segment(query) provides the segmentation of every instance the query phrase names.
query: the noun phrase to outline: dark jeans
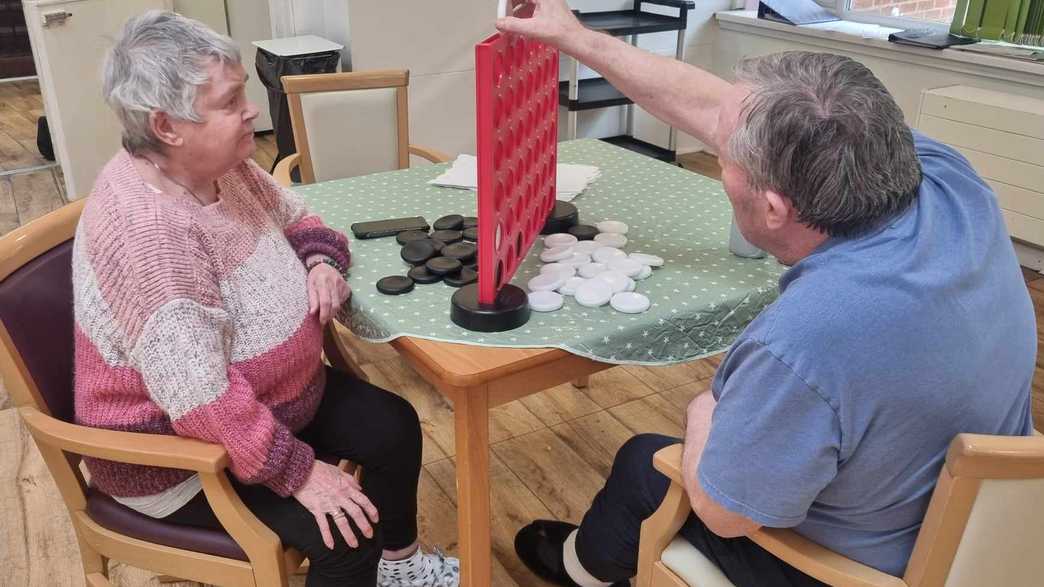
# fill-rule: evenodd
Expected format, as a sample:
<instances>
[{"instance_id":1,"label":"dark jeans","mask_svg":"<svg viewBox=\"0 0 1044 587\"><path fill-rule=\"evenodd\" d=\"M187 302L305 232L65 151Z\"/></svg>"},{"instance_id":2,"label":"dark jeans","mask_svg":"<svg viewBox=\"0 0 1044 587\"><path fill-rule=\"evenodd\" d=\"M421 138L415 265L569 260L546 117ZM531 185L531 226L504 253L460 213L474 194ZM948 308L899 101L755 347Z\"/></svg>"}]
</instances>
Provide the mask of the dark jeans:
<instances>
[{"instance_id":1,"label":"dark jeans","mask_svg":"<svg viewBox=\"0 0 1044 587\"><path fill-rule=\"evenodd\" d=\"M583 519L576 540L578 558L587 571L602 581L614 582L633 577L637 571L638 549L641 523L656 511L666 494L671 481L652 467L652 459L655 452L681 440L661 435L643 434L632 438L623 445L616 455L609 478ZM691 514L679 533L712 561L738 587L761 587L820 586L825 585L788 565L745 537L731 539L721 538L707 529L695 514Z\"/></svg>"},{"instance_id":2,"label":"dark jeans","mask_svg":"<svg viewBox=\"0 0 1044 587\"><path fill-rule=\"evenodd\" d=\"M232 485L246 506L264 523L276 533L284 544L300 550L311 561L306 586L317 587L329 585L372 587L376 582L377 565L383 549L402 549L417 539L417 491L421 462L421 433L417 414L409 403L400 397L338 371L327 369L327 382L323 398L312 422L296 436L314 447L316 453L349 459L363 468L362 489L378 510L380 522L374 526L374 537L367 540L349 519L360 545L354 549L348 546L332 521L328 518L335 541L335 549L326 549L313 515L293 497L283 498L262 485L245 485L232 478ZM202 493L165 519L175 523L215 528L221 527Z\"/></svg>"}]
</instances>

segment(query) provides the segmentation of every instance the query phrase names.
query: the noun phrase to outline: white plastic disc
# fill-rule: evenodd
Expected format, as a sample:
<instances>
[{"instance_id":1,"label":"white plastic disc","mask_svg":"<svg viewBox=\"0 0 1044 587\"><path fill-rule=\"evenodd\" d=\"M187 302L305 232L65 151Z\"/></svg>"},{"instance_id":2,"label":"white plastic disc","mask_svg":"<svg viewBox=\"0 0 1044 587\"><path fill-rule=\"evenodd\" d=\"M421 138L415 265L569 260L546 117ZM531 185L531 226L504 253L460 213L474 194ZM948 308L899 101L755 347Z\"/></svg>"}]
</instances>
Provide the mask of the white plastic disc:
<instances>
[{"instance_id":1,"label":"white plastic disc","mask_svg":"<svg viewBox=\"0 0 1044 587\"><path fill-rule=\"evenodd\" d=\"M528 294L529 305L532 310L540 312L550 312L558 310L563 306L564 300L563 296L553 291L535 291Z\"/></svg>"},{"instance_id":2,"label":"white plastic disc","mask_svg":"<svg viewBox=\"0 0 1044 587\"><path fill-rule=\"evenodd\" d=\"M574 276L576 273L576 269L574 265L561 262L556 262L543 265L540 269L540 274L555 273L562 274L566 278Z\"/></svg>"},{"instance_id":3,"label":"white plastic disc","mask_svg":"<svg viewBox=\"0 0 1044 587\"><path fill-rule=\"evenodd\" d=\"M578 286L575 295L575 299L578 304L588 307L599 307L608 303L611 298L613 293L611 288L606 282L595 279L586 281Z\"/></svg>"},{"instance_id":4,"label":"white plastic disc","mask_svg":"<svg viewBox=\"0 0 1044 587\"><path fill-rule=\"evenodd\" d=\"M608 265L609 269L623 273L629 277L633 277L637 276L645 265L637 261L624 257L611 259Z\"/></svg>"},{"instance_id":5,"label":"white plastic disc","mask_svg":"<svg viewBox=\"0 0 1044 587\"><path fill-rule=\"evenodd\" d=\"M578 277L570 277L558 290L559 294L571 296L575 295L577 288L586 281L584 278Z\"/></svg>"},{"instance_id":6,"label":"white plastic disc","mask_svg":"<svg viewBox=\"0 0 1044 587\"><path fill-rule=\"evenodd\" d=\"M590 255L596 250L604 245L593 240L579 241L573 248L574 253L586 254Z\"/></svg>"},{"instance_id":7,"label":"white plastic disc","mask_svg":"<svg viewBox=\"0 0 1044 587\"><path fill-rule=\"evenodd\" d=\"M608 220L606 221L599 222L594 226L602 233L613 233L622 235L628 233L628 225L620 221Z\"/></svg>"},{"instance_id":8,"label":"white plastic disc","mask_svg":"<svg viewBox=\"0 0 1044 587\"><path fill-rule=\"evenodd\" d=\"M651 267L644 264L640 273L633 278L637 280L642 280L646 279L651 276L653 271Z\"/></svg>"},{"instance_id":9,"label":"white plastic disc","mask_svg":"<svg viewBox=\"0 0 1044 587\"><path fill-rule=\"evenodd\" d=\"M546 248L553 248L565 246L571 246L577 244L578 240L574 235L567 233L556 233L544 237L543 241Z\"/></svg>"},{"instance_id":10,"label":"white plastic disc","mask_svg":"<svg viewBox=\"0 0 1044 587\"><path fill-rule=\"evenodd\" d=\"M561 263L570 265L576 267L587 264L591 262L591 258L588 254L575 253L570 257L559 262Z\"/></svg>"},{"instance_id":11,"label":"white plastic disc","mask_svg":"<svg viewBox=\"0 0 1044 587\"><path fill-rule=\"evenodd\" d=\"M648 297L640 293L626 292L616 293L611 299L611 306L619 312L633 314L645 312L650 308L650 301Z\"/></svg>"},{"instance_id":12,"label":"white plastic disc","mask_svg":"<svg viewBox=\"0 0 1044 587\"><path fill-rule=\"evenodd\" d=\"M608 264L613 259L626 257L626 253L616 248L604 246L596 250L591 255L593 260L598 263Z\"/></svg>"},{"instance_id":13,"label":"white plastic disc","mask_svg":"<svg viewBox=\"0 0 1044 587\"><path fill-rule=\"evenodd\" d=\"M531 279L528 283L528 287L531 292L542 291L552 291L558 289L569 278L562 274L555 272L541 274Z\"/></svg>"},{"instance_id":14,"label":"white plastic disc","mask_svg":"<svg viewBox=\"0 0 1044 587\"><path fill-rule=\"evenodd\" d=\"M655 267L659 267L664 265L664 258L654 255L637 252L630 254L630 258L644 265Z\"/></svg>"},{"instance_id":15,"label":"white plastic disc","mask_svg":"<svg viewBox=\"0 0 1044 587\"><path fill-rule=\"evenodd\" d=\"M607 270L608 268L606 264L593 262L578 266L577 274L584 278L593 278L598 274Z\"/></svg>"},{"instance_id":16,"label":"white plastic disc","mask_svg":"<svg viewBox=\"0 0 1044 587\"><path fill-rule=\"evenodd\" d=\"M574 254L571 246L566 246L564 247L557 247L545 249L540 255L540 260L546 263L549 263L569 258Z\"/></svg>"},{"instance_id":17,"label":"white plastic disc","mask_svg":"<svg viewBox=\"0 0 1044 587\"><path fill-rule=\"evenodd\" d=\"M627 245L628 240L626 236L618 233L602 233L595 236L594 241L599 243L604 246L618 248L622 248Z\"/></svg>"},{"instance_id":18,"label":"white plastic disc","mask_svg":"<svg viewBox=\"0 0 1044 587\"><path fill-rule=\"evenodd\" d=\"M614 293L626 291L629 283L634 281L619 271L608 270L597 275L593 280L601 280L608 284Z\"/></svg>"}]
</instances>

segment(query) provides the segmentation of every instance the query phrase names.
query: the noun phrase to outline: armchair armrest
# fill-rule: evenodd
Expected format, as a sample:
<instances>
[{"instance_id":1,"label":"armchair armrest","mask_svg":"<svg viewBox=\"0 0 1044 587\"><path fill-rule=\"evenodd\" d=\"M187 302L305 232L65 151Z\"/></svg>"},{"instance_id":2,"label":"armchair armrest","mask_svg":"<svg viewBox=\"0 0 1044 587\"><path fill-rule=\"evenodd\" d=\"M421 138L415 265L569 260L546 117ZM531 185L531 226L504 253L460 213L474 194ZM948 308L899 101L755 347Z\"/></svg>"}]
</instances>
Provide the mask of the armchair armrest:
<instances>
[{"instance_id":1,"label":"armchair armrest","mask_svg":"<svg viewBox=\"0 0 1044 587\"><path fill-rule=\"evenodd\" d=\"M68 423L49 416L32 407L20 407L19 412L34 438L41 443L81 455L127 463L189 470L204 473L219 473L228 466L228 455L224 448L218 445L178 436L125 432L82 426Z\"/></svg>"},{"instance_id":2,"label":"armchair armrest","mask_svg":"<svg viewBox=\"0 0 1044 587\"><path fill-rule=\"evenodd\" d=\"M408 148L409 153L426 159L434 163L442 163L450 161L452 157L442 152L431 148L410 144Z\"/></svg>"},{"instance_id":3,"label":"armchair armrest","mask_svg":"<svg viewBox=\"0 0 1044 587\"><path fill-rule=\"evenodd\" d=\"M272 173L273 178L283 187L290 187L292 184L291 174L292 170L298 167L300 163L300 153L294 153L281 160L276 166Z\"/></svg>"},{"instance_id":4,"label":"armchair armrest","mask_svg":"<svg viewBox=\"0 0 1044 587\"><path fill-rule=\"evenodd\" d=\"M892 576L847 558L807 539L791 530L764 527L748 537L753 541L780 559L814 578L832 585L843 585L847 587L899 587L907 585L900 578ZM654 455L653 464L656 469L671 479L672 484L684 488L681 472L682 444L675 444L662 449Z\"/></svg>"}]
</instances>

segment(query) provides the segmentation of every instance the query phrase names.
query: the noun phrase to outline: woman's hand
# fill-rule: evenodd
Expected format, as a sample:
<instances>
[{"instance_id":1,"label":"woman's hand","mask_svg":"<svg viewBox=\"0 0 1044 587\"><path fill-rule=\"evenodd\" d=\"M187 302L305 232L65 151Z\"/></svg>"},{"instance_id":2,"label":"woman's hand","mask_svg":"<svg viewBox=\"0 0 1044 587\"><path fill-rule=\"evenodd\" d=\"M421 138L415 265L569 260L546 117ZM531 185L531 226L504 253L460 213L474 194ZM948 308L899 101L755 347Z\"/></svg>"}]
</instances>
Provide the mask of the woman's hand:
<instances>
[{"instance_id":1,"label":"woman's hand","mask_svg":"<svg viewBox=\"0 0 1044 587\"><path fill-rule=\"evenodd\" d=\"M330 549L334 549L334 539L327 519L327 515L333 518L337 527L348 545L353 548L358 547L359 543L349 524L346 516L350 516L356 525L366 538L374 537L371 523L378 523L378 512L374 505L363 493L360 486L354 477L335 466L316 460L306 482L293 495L300 503L312 513L320 530L325 545Z\"/></svg>"},{"instance_id":2,"label":"woman's hand","mask_svg":"<svg viewBox=\"0 0 1044 587\"><path fill-rule=\"evenodd\" d=\"M313 314L318 311L320 324L326 325L333 316L335 312L350 296L351 290L347 283L338 271L326 263L317 263L308 273L307 281L309 301L309 313Z\"/></svg>"}]
</instances>

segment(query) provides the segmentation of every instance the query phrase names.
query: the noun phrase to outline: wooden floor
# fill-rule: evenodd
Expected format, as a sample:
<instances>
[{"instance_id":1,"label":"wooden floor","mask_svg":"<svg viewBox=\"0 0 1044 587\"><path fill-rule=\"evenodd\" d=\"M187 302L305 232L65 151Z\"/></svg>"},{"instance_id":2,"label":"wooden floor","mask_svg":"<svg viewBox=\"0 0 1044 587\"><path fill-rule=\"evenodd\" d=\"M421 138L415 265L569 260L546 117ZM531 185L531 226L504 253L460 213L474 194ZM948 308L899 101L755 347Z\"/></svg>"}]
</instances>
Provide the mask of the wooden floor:
<instances>
[{"instance_id":1,"label":"wooden floor","mask_svg":"<svg viewBox=\"0 0 1044 587\"><path fill-rule=\"evenodd\" d=\"M577 522L608 474L615 451L635 433L652 432L681 436L685 406L694 396L707 390L718 361L716 357L668 368L616 367L593 376L587 390L564 385L494 409L491 418L491 475L494 536L494 586L546 586L524 568L512 551L514 532L533 518L555 518ZM0 565L2 586L46 586L83 585L75 542L63 504L37 450L12 408L0 410ZM353 347L355 357L375 383L405 396L420 413L424 435L423 468L420 483L420 521L422 541L456 551L454 440L452 407L405 364L389 346L357 342ZM0 192L0 223L8 213L8 226L0 225L0 234L60 204L61 196L48 172L39 177L9 182L7 192ZM25 128L9 134L3 117L10 103L0 87L0 167L14 164L7 159L9 151L22 158L19 165L31 161L35 140L25 139ZM149 572L113 562L111 570L115 586L157 585L157 578ZM1044 311L1044 281L1038 273L1026 272L1026 280L1038 312L1038 328ZM684 166L712 177L718 172L714 158L700 154L684 157ZM1038 366L1034 392L1036 421L1044 423L1044 371ZM270 136L261 138L255 160L268 169L275 151ZM19 102L29 114L40 107L30 84ZM0 385L0 408L9 402Z\"/></svg>"}]
</instances>

